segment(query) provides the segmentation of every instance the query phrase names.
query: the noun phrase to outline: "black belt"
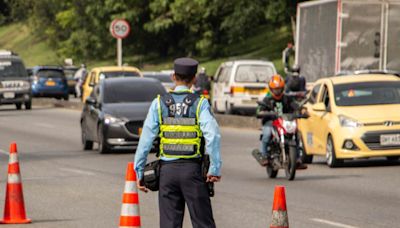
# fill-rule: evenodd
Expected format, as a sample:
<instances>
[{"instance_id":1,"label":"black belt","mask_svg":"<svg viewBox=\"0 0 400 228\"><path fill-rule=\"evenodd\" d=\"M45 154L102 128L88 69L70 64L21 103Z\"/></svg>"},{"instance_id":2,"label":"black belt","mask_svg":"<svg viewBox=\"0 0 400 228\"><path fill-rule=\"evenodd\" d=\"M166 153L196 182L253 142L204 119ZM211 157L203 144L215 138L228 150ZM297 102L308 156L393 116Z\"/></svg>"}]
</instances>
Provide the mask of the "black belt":
<instances>
[{"instance_id":1,"label":"black belt","mask_svg":"<svg viewBox=\"0 0 400 228\"><path fill-rule=\"evenodd\" d=\"M190 159L180 159L168 161L160 160L161 165L175 163L200 163L198 164L202 163L202 158L194 158Z\"/></svg>"}]
</instances>

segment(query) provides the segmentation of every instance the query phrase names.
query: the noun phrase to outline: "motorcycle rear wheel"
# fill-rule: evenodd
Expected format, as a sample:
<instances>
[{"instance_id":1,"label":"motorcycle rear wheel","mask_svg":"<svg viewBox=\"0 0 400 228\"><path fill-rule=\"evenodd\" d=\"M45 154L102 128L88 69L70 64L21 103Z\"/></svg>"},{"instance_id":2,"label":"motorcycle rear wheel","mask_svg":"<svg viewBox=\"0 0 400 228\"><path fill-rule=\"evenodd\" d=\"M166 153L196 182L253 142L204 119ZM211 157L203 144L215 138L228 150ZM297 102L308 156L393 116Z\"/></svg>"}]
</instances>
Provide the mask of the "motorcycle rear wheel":
<instances>
[{"instance_id":1,"label":"motorcycle rear wheel","mask_svg":"<svg viewBox=\"0 0 400 228\"><path fill-rule=\"evenodd\" d=\"M296 164L297 152L297 148L294 146L289 146L289 150L288 163L286 167L285 166L285 171L286 177L288 180L292 180L295 178L296 170Z\"/></svg>"},{"instance_id":2,"label":"motorcycle rear wheel","mask_svg":"<svg viewBox=\"0 0 400 228\"><path fill-rule=\"evenodd\" d=\"M279 170L274 170L272 166L271 168L271 165L269 165L266 167L266 171L269 178L276 178Z\"/></svg>"}]
</instances>

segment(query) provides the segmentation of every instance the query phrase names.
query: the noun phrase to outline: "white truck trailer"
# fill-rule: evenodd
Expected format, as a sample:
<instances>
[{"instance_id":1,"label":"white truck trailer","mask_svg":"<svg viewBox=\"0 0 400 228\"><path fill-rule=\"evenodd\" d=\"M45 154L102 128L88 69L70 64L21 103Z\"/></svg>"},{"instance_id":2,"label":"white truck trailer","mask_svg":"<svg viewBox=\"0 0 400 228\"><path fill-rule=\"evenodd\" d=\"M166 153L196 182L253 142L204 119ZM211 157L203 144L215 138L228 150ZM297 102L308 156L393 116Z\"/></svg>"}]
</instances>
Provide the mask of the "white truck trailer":
<instances>
[{"instance_id":1,"label":"white truck trailer","mask_svg":"<svg viewBox=\"0 0 400 228\"><path fill-rule=\"evenodd\" d=\"M301 67L301 74L305 76L308 82L313 82L322 77L332 76L344 72L349 72L357 70L365 70L369 69L378 70L388 70L400 72L400 0L319 0L299 3L297 13L295 48L296 46L295 59L295 63Z\"/></svg>"}]
</instances>

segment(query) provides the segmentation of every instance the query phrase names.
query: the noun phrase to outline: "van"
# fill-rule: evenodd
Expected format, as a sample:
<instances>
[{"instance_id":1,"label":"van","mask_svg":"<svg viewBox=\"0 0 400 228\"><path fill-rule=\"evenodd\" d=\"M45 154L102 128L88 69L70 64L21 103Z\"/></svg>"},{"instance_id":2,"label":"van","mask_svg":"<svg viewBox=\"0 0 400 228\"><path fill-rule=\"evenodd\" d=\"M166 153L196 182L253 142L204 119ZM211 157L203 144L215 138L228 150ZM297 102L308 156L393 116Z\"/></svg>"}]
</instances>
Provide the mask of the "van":
<instances>
[{"instance_id":1,"label":"van","mask_svg":"<svg viewBox=\"0 0 400 228\"><path fill-rule=\"evenodd\" d=\"M277 73L274 64L268 61L254 60L239 60L235 61L231 61L222 63L217 70L214 79L214 83L212 91L212 103L214 111L218 113L222 112L226 114L232 114L238 112L255 112L257 105L257 101L262 100L266 94L268 90L267 84L272 76Z\"/></svg>"},{"instance_id":2,"label":"van","mask_svg":"<svg viewBox=\"0 0 400 228\"><path fill-rule=\"evenodd\" d=\"M14 104L19 111L24 103L25 109L31 109L32 103L31 83L26 69L20 57L15 53L10 51L4 50L0 50L0 104Z\"/></svg>"}]
</instances>

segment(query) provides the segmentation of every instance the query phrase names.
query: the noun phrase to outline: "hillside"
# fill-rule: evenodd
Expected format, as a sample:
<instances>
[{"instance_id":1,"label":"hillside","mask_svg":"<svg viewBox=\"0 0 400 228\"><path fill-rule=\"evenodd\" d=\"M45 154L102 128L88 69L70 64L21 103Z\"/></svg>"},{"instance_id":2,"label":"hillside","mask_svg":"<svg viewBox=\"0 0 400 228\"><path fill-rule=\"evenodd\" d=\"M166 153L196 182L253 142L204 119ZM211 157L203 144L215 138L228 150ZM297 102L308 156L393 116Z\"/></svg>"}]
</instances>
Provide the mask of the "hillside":
<instances>
[{"instance_id":1,"label":"hillside","mask_svg":"<svg viewBox=\"0 0 400 228\"><path fill-rule=\"evenodd\" d=\"M251 59L267 59L273 61L279 72L282 72L281 53L285 47L287 42L291 39L291 33L286 27L274 32L267 26L258 27L255 34L240 42L232 45L228 46L229 57L223 57L216 59L200 59L201 65L206 67L209 74L213 74L220 63L225 60L242 58ZM0 49L8 49L17 52L23 59L27 67L28 66L51 64L61 64L64 58L57 55L55 51L50 48L46 40L41 40L33 37L30 32L28 26L20 24L12 24L0 27ZM130 56L125 52L123 62L127 63L130 65L140 66L143 70L155 70L168 69L172 68L172 62L173 58L163 59L152 58L151 60L142 60L150 58L134 56ZM111 65L115 64L115 59L101 61L94 61L88 60L86 64L90 67L105 65Z\"/></svg>"}]
</instances>

